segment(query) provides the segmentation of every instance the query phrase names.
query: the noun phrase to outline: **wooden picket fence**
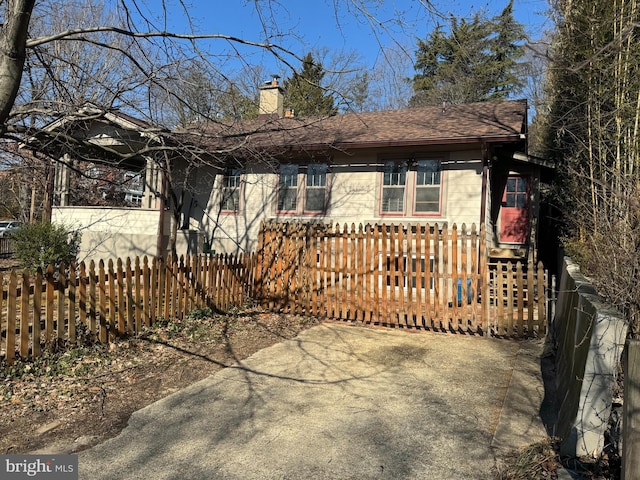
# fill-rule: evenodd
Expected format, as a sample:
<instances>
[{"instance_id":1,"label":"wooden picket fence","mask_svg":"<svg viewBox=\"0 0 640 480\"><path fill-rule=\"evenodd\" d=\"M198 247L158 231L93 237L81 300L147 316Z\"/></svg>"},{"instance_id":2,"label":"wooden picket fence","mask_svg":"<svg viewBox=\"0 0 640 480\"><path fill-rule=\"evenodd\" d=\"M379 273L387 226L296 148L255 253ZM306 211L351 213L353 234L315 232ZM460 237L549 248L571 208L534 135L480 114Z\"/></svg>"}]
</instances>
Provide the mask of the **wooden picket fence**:
<instances>
[{"instance_id":1,"label":"wooden picket fence","mask_svg":"<svg viewBox=\"0 0 640 480\"><path fill-rule=\"evenodd\" d=\"M262 225L259 240L255 291L262 306L271 310L383 325L515 337L544 335L546 331L546 275L542 266L511 264L488 266L484 225L478 231L473 224L470 230L464 226L412 225L337 225L268 223Z\"/></svg>"},{"instance_id":2,"label":"wooden picket fence","mask_svg":"<svg viewBox=\"0 0 640 480\"><path fill-rule=\"evenodd\" d=\"M14 271L0 275L2 294L0 301L0 357L11 363L17 357L37 357L44 347L77 343L79 327L94 340L106 343L118 337L137 333L160 317L180 320L191 310L205 307L224 312L235 306L256 302L268 311L317 316L324 318L399 327L510 337L542 336L546 333L547 275L541 265L513 263L488 264L485 228L429 225L343 225L266 223L261 226L257 252L237 255L207 255L165 260L142 258L65 266L31 276Z\"/></svg>"},{"instance_id":3,"label":"wooden picket fence","mask_svg":"<svg viewBox=\"0 0 640 480\"><path fill-rule=\"evenodd\" d=\"M3 288L0 304L0 328L2 335L0 358L4 357L7 363L13 363L16 354L23 358L39 356L43 347L64 343L75 344L78 336L77 327L82 326L93 339L105 343L115 338L140 332L143 326L150 326L159 318L183 318L190 310L206 307L224 311L243 304L253 295L249 287L254 283L251 275L254 268L255 255L236 255L196 256L164 261L143 259L113 261L75 265L66 268L62 266L56 272L51 266L44 274L40 272L32 277L26 273L20 275L15 271L0 276L0 284Z\"/></svg>"}]
</instances>

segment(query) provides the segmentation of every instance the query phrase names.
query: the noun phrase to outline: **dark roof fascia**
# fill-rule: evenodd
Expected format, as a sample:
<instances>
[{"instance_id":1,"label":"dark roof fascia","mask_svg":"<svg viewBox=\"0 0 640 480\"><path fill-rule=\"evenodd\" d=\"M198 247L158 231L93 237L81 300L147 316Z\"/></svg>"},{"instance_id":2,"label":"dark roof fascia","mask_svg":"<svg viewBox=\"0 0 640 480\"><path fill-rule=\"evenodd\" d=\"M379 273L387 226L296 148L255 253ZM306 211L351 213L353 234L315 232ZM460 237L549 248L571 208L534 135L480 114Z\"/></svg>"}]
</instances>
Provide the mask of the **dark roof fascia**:
<instances>
[{"instance_id":1,"label":"dark roof fascia","mask_svg":"<svg viewBox=\"0 0 640 480\"><path fill-rule=\"evenodd\" d=\"M429 139L402 140L396 141L345 142L338 142L330 144L308 144L283 146L281 147L273 146L274 149L280 148L289 151L313 151L337 149L339 150L392 147L413 147L420 146L473 144L492 143L512 143L524 141L520 134L514 134L505 136L475 137L460 137Z\"/></svg>"},{"instance_id":2,"label":"dark roof fascia","mask_svg":"<svg viewBox=\"0 0 640 480\"><path fill-rule=\"evenodd\" d=\"M540 157L534 155L528 154L521 152L514 152L512 157L514 161L520 161L518 162L528 163L542 167L551 170L555 171L557 167L550 162Z\"/></svg>"}]
</instances>

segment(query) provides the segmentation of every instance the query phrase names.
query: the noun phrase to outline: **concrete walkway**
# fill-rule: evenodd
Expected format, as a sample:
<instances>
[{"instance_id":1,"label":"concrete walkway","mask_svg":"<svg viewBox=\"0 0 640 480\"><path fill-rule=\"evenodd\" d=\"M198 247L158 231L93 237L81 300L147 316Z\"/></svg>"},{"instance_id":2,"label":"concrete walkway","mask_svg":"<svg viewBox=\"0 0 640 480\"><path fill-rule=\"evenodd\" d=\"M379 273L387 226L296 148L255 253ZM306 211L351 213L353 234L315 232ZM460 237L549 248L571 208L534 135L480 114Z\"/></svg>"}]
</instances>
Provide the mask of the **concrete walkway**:
<instances>
[{"instance_id":1,"label":"concrete walkway","mask_svg":"<svg viewBox=\"0 0 640 480\"><path fill-rule=\"evenodd\" d=\"M224 370L133 414L126 429L117 437L79 454L80 479L203 479L490 479L496 451L522 446L546 438L539 414L543 393L539 358L542 342L520 342L424 332L413 333L325 324L303 332L299 337L262 350L236 366Z\"/></svg>"}]
</instances>

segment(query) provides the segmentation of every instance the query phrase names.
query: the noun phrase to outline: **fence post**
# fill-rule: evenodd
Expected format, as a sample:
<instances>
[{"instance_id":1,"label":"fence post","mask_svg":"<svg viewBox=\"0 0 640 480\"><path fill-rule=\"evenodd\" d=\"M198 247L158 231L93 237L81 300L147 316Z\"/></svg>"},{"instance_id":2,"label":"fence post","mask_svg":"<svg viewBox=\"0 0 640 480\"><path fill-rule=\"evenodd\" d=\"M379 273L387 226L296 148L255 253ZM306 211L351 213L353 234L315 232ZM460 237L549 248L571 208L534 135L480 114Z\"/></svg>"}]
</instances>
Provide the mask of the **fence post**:
<instances>
[{"instance_id":1,"label":"fence post","mask_svg":"<svg viewBox=\"0 0 640 480\"><path fill-rule=\"evenodd\" d=\"M623 418L623 439L622 468L622 480L637 480L640 476L640 340L628 340L626 347L624 358L624 393Z\"/></svg>"}]
</instances>

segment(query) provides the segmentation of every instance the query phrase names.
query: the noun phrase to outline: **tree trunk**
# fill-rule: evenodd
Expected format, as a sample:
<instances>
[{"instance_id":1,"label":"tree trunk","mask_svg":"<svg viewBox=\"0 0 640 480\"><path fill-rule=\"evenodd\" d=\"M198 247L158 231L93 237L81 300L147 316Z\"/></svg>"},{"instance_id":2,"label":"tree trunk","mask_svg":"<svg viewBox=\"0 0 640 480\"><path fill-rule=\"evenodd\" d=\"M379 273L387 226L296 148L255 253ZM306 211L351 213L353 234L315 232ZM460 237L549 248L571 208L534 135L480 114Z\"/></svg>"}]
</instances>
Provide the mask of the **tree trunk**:
<instances>
[{"instance_id":1,"label":"tree trunk","mask_svg":"<svg viewBox=\"0 0 640 480\"><path fill-rule=\"evenodd\" d=\"M21 82L26 53L26 47L27 33L32 11L36 0L5 0L4 24L0 29L0 125L4 124L9 116L14 104Z\"/></svg>"}]
</instances>

